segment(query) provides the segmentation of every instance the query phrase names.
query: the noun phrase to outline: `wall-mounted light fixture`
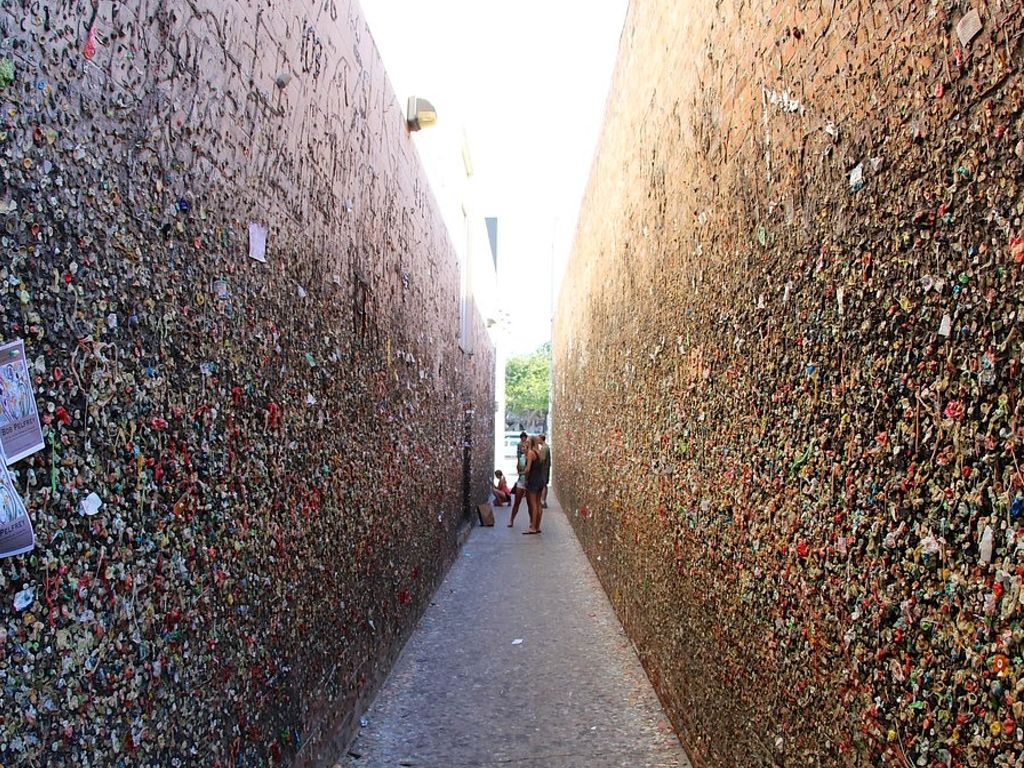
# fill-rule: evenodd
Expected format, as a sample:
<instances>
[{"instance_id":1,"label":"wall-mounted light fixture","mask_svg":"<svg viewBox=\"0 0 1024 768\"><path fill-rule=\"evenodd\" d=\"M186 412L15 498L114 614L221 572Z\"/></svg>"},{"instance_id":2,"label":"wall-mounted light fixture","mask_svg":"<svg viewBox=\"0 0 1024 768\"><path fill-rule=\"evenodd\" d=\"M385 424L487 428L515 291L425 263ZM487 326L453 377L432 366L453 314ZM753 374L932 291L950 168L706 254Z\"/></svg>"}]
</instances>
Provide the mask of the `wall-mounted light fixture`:
<instances>
[{"instance_id":1,"label":"wall-mounted light fixture","mask_svg":"<svg viewBox=\"0 0 1024 768\"><path fill-rule=\"evenodd\" d=\"M432 104L425 99L412 96L408 97L407 112L407 124L410 131L417 131L424 127L428 127L436 123L437 118L436 111Z\"/></svg>"}]
</instances>

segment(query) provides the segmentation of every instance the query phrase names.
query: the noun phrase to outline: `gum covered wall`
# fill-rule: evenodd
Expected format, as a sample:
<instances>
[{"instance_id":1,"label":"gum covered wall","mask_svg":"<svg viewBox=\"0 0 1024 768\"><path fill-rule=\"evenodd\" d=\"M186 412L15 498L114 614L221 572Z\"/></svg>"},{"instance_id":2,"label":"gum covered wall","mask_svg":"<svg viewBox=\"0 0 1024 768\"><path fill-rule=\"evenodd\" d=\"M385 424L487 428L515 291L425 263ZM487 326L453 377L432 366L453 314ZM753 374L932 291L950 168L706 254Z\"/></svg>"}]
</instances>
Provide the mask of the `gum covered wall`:
<instances>
[{"instance_id":1,"label":"gum covered wall","mask_svg":"<svg viewBox=\"0 0 1024 768\"><path fill-rule=\"evenodd\" d=\"M605 120L559 305L554 336L554 464L560 498L696 764L708 768L771 766L1024 766L1024 591L1024 430L1021 393L1024 309L1024 161L1022 9L1019 2L774 1L685 3L634 0L628 14Z\"/></svg>"},{"instance_id":2,"label":"gum covered wall","mask_svg":"<svg viewBox=\"0 0 1024 768\"><path fill-rule=\"evenodd\" d=\"M469 319L473 356L459 349L459 265L359 8L346 0L294 1L13 2L0 9L0 244L0 325L5 340L23 338L46 447L11 467L37 533L35 551L0 561L0 766L242 766L326 764L358 723L359 707L381 679L453 556L470 507L486 497L493 457L493 353L478 317ZM261 230L266 232L265 262L256 260ZM92 493L103 505L81 506Z\"/></svg>"}]
</instances>

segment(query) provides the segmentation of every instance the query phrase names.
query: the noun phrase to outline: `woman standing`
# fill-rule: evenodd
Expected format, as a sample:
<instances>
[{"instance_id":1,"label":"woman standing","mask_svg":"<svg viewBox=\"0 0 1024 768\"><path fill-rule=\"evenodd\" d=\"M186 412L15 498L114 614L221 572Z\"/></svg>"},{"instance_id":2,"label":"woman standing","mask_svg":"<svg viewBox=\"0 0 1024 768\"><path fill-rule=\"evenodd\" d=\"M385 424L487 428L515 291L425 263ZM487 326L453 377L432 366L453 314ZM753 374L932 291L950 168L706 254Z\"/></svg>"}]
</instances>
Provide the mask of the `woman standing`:
<instances>
[{"instance_id":1,"label":"woman standing","mask_svg":"<svg viewBox=\"0 0 1024 768\"><path fill-rule=\"evenodd\" d=\"M526 456L529 443L527 434L525 431L520 434L520 442L517 447L517 469L518 477L514 489L514 504L511 511L510 520L507 527L513 527L515 518L518 512L521 502L526 491Z\"/></svg>"},{"instance_id":2,"label":"woman standing","mask_svg":"<svg viewBox=\"0 0 1024 768\"><path fill-rule=\"evenodd\" d=\"M540 534L541 508L540 496L545 484L545 473L544 464L541 460L538 451L539 439L535 436L529 438L529 447L527 453L526 482L526 494L531 526L523 534Z\"/></svg>"}]
</instances>

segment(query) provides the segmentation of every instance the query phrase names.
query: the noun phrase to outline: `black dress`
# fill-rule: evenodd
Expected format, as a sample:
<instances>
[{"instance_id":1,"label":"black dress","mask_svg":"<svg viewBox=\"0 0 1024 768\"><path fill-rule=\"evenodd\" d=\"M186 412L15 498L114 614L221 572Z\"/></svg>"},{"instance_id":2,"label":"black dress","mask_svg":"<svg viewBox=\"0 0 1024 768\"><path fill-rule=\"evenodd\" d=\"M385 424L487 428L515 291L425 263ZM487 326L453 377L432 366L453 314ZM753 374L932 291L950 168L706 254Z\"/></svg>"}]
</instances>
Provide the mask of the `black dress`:
<instances>
[{"instance_id":1,"label":"black dress","mask_svg":"<svg viewBox=\"0 0 1024 768\"><path fill-rule=\"evenodd\" d=\"M544 464L535 453L535 457L527 477L527 490L535 492L542 490L546 484Z\"/></svg>"}]
</instances>

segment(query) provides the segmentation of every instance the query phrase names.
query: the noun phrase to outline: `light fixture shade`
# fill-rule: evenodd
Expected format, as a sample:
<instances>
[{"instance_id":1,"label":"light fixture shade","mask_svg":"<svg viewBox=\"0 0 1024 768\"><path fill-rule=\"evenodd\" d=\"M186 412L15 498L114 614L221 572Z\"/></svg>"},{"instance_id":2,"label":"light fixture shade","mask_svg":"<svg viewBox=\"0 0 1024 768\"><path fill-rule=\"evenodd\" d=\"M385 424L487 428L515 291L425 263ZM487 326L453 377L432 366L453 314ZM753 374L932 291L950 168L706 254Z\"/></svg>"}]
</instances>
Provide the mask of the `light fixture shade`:
<instances>
[{"instance_id":1,"label":"light fixture shade","mask_svg":"<svg viewBox=\"0 0 1024 768\"><path fill-rule=\"evenodd\" d=\"M417 131L424 127L428 127L436 123L437 117L436 112L433 106L428 100L414 96L409 96L407 106L407 124L410 131Z\"/></svg>"}]
</instances>

